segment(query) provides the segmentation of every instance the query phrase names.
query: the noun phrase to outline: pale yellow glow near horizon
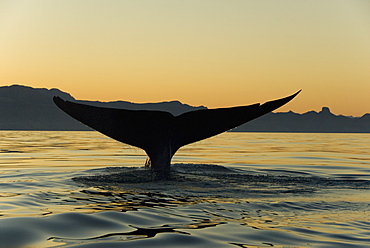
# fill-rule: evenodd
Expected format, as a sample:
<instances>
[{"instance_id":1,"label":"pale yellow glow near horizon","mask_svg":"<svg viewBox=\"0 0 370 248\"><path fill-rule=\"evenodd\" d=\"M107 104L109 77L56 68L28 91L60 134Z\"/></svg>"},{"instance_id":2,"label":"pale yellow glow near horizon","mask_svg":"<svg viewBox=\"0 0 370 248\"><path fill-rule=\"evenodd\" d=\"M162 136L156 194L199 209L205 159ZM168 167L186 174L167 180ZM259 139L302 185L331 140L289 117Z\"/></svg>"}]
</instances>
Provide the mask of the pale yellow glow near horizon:
<instances>
[{"instance_id":1,"label":"pale yellow glow near horizon","mask_svg":"<svg viewBox=\"0 0 370 248\"><path fill-rule=\"evenodd\" d=\"M176 100L195 106L202 105L212 108L251 104L283 97L302 89L302 94L278 111L306 112L312 110L318 111L326 105L336 114L360 116L370 111L370 2L354 0L305 1L301 0L263 1L229 0L179 1L173 0L142 1L22 0L0 0L0 86L18 84L35 87L56 88L69 93L77 99L108 101L121 100L136 102L152 102Z\"/></svg>"}]
</instances>

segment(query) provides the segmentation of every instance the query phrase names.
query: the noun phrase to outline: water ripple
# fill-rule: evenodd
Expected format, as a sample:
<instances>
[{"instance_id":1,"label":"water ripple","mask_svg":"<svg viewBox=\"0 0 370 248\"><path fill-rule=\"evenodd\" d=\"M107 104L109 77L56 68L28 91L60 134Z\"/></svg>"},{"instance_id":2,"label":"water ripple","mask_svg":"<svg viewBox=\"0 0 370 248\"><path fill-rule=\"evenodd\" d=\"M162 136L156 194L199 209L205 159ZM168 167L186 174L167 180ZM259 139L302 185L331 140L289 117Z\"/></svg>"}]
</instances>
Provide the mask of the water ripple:
<instances>
[{"instance_id":1,"label":"water ripple","mask_svg":"<svg viewBox=\"0 0 370 248\"><path fill-rule=\"evenodd\" d=\"M196 247L370 247L370 221L369 183L370 179L370 155L368 151L370 134L304 134L228 133L181 148L174 158L173 180L152 182L141 167L145 159L145 152L126 146L93 132L1 132L0 183L2 190L0 194L0 247Z\"/></svg>"}]
</instances>

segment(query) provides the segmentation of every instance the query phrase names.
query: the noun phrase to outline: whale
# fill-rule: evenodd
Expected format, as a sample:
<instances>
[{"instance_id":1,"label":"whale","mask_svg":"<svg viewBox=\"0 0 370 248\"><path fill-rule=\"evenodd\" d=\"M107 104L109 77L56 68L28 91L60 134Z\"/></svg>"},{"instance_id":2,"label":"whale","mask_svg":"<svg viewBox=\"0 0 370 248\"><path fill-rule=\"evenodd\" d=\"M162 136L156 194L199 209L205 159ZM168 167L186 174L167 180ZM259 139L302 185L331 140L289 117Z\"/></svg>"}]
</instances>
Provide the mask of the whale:
<instances>
[{"instance_id":1,"label":"whale","mask_svg":"<svg viewBox=\"0 0 370 248\"><path fill-rule=\"evenodd\" d=\"M262 104L258 103L244 106L238 106L225 108L205 109L191 111L175 116L169 112L148 110L135 110L112 108L98 107L64 100L57 96L53 97L54 104L67 114L80 122L105 135L120 142L143 149L146 153L148 157L145 163L145 167L149 168L157 177L166 178L170 175L171 165L171 159L179 149L184 146L219 134L237 127L245 123L268 113L282 106L290 101L302 91L301 90L287 97L266 102Z\"/></svg>"}]
</instances>

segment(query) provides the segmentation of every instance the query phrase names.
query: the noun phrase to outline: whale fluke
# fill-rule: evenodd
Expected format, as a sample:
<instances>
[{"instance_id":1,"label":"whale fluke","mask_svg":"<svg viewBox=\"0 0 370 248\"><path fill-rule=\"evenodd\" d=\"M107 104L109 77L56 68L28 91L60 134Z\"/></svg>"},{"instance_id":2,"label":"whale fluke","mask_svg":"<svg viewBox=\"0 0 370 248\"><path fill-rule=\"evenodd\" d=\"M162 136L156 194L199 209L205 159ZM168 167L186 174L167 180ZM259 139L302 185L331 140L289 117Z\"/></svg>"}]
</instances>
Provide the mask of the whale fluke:
<instances>
[{"instance_id":1,"label":"whale fluke","mask_svg":"<svg viewBox=\"0 0 370 248\"><path fill-rule=\"evenodd\" d=\"M205 139L229 130L272 111L292 100L300 91L292 95L281 99L267 102L261 105L259 103L251 105L225 108L197 110L184 113L176 117L169 112L159 111L118 109L98 107L67 101L66 101L54 95L53 101L58 107L72 117L86 125L118 141L143 149L149 157L147 165L154 171L165 176L169 173L170 169L171 159L178 149L183 146L200 140Z\"/></svg>"}]
</instances>

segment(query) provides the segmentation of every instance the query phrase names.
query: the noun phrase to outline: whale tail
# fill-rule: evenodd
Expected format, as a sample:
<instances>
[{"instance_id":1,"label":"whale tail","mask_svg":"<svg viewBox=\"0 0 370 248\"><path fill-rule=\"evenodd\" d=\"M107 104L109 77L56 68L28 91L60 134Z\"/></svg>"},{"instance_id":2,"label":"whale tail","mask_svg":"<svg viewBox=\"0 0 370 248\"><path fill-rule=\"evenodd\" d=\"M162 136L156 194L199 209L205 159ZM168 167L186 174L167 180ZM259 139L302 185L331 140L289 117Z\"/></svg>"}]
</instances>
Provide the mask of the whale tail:
<instances>
[{"instance_id":1,"label":"whale tail","mask_svg":"<svg viewBox=\"0 0 370 248\"><path fill-rule=\"evenodd\" d=\"M205 139L229 130L272 111L292 100L300 91L293 95L261 104L257 103L252 105L227 108L210 109L191 111L175 116L168 112L160 111L136 110L97 107L63 100L59 97L55 96L53 100L58 107L72 117L86 125L116 140L142 149L147 153L149 160L147 163L154 171L164 172L165 174L169 172L171 160L173 156L180 147L200 140Z\"/></svg>"}]
</instances>

